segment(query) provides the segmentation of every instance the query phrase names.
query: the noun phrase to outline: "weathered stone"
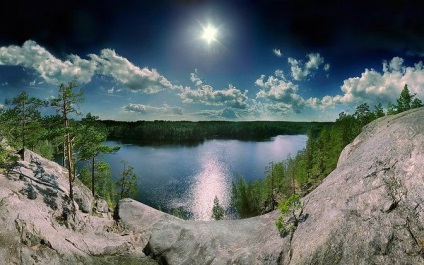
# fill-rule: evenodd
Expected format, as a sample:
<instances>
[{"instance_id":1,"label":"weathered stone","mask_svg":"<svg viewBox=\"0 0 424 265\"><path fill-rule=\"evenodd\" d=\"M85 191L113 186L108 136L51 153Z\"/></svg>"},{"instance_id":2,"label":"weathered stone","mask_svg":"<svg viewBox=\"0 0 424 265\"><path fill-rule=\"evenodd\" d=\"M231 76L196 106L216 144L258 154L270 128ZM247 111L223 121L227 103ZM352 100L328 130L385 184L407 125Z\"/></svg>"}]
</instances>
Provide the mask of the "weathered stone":
<instances>
[{"instance_id":1,"label":"weathered stone","mask_svg":"<svg viewBox=\"0 0 424 265\"><path fill-rule=\"evenodd\" d=\"M0 259L2 264L87 264L158 264L153 260L145 255L131 244L133 240L128 232L124 233L114 220L99 217L79 211L80 207L76 205L76 213L72 214L72 205L69 201L67 171L55 163L49 161L30 151L24 151L24 160L20 161L8 176L0 175L0 222L2 226L0 230ZM84 211L91 211L89 205L93 200L89 190L77 181L75 185L75 194L83 198L82 208L86 207ZM30 198L21 191L30 184L37 195Z\"/></svg>"},{"instance_id":2,"label":"weathered stone","mask_svg":"<svg viewBox=\"0 0 424 265\"><path fill-rule=\"evenodd\" d=\"M97 199L96 200L96 211L99 213L107 213L109 212L109 208L107 202L103 199L99 198Z\"/></svg>"}]
</instances>

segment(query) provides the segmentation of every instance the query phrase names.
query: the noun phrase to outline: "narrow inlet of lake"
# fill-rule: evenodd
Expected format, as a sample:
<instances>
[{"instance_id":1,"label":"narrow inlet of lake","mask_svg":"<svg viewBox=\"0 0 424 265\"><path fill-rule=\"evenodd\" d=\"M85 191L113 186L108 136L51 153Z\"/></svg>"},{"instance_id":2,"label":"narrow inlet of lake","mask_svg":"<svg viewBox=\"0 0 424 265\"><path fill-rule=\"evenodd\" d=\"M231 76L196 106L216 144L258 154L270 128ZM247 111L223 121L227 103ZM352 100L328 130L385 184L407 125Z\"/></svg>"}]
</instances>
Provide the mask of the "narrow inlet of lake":
<instances>
[{"instance_id":1,"label":"narrow inlet of lake","mask_svg":"<svg viewBox=\"0 0 424 265\"><path fill-rule=\"evenodd\" d=\"M210 220L215 196L217 196L222 206L228 209L230 202L232 181L236 180L238 176L243 176L247 182L265 178L265 171L270 162L281 162L289 155L294 156L306 146L307 136L301 135L294 135L288 136L284 135L275 137L268 141L211 140L193 146L177 145L145 145L127 144L111 141L106 142L107 145L120 145L121 149L116 154L105 156L105 160L110 164L115 181L123 168L122 160L127 161L127 165L133 167L138 179L138 193L136 199L141 202L158 209L169 211L173 209L179 209L188 214L190 219L197 220Z\"/></svg>"}]
</instances>

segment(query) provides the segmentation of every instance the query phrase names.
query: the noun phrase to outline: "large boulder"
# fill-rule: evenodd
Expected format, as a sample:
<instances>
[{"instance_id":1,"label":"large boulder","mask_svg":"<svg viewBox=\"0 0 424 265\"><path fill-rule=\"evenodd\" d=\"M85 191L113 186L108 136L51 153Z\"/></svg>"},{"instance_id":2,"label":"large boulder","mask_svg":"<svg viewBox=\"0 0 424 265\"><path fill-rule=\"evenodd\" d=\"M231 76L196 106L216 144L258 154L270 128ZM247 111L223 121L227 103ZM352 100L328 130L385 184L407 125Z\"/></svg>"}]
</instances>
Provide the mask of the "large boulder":
<instances>
[{"instance_id":1,"label":"large boulder","mask_svg":"<svg viewBox=\"0 0 424 265\"><path fill-rule=\"evenodd\" d=\"M164 264L278 264L281 259L280 254L287 246L281 238L274 224L277 214L276 212L262 216L241 220L230 220L202 222L196 221L186 221L159 211L130 199L124 199L119 202L119 214L121 223L135 233L135 236L138 240L138 247L144 248L144 252Z\"/></svg>"}]
</instances>

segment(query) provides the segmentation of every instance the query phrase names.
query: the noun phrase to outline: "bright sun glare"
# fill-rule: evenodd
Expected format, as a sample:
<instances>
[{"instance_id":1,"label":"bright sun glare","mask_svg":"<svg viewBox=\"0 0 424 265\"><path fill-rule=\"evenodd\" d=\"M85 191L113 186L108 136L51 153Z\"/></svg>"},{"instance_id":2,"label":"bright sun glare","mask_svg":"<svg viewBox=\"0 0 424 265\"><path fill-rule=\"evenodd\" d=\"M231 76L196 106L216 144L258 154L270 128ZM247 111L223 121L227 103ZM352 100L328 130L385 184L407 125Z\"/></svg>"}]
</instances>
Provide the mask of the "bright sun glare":
<instances>
[{"instance_id":1,"label":"bright sun glare","mask_svg":"<svg viewBox=\"0 0 424 265\"><path fill-rule=\"evenodd\" d=\"M209 44L213 41L217 41L216 36L217 38L218 33L218 29L211 25L207 25L209 26L203 28L203 33L201 37L203 39Z\"/></svg>"}]
</instances>

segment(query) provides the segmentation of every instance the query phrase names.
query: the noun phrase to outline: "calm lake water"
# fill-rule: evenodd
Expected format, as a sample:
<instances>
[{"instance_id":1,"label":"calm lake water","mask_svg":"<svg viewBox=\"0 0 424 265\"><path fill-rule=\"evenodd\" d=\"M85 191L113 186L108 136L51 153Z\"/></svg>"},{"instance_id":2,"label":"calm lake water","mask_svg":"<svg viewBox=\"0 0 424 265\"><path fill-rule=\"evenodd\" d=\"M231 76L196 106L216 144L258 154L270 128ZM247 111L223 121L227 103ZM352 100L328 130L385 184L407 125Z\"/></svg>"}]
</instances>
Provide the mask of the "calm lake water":
<instances>
[{"instance_id":1,"label":"calm lake water","mask_svg":"<svg viewBox=\"0 0 424 265\"><path fill-rule=\"evenodd\" d=\"M241 175L248 181L254 180L265 177L265 170L271 161L279 162L285 159L289 155L294 155L306 146L307 136L300 135L292 136L277 136L268 141L257 142L253 141L223 140L209 140L195 146L169 145L153 146L149 145L123 144L119 142L109 141L105 143L109 145L120 145L121 149L116 154L106 156L105 160L110 164L114 176L118 176L124 167L120 160L126 160L128 165L134 167L134 172L138 177L138 190L137 200L153 207L168 210L180 207L190 214L190 219L199 220L210 220L211 216L214 197L217 196L225 208L229 207L231 192L231 182Z\"/></svg>"}]
</instances>

